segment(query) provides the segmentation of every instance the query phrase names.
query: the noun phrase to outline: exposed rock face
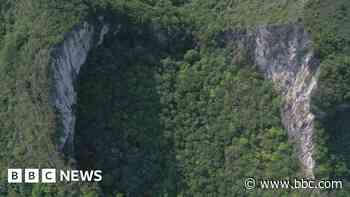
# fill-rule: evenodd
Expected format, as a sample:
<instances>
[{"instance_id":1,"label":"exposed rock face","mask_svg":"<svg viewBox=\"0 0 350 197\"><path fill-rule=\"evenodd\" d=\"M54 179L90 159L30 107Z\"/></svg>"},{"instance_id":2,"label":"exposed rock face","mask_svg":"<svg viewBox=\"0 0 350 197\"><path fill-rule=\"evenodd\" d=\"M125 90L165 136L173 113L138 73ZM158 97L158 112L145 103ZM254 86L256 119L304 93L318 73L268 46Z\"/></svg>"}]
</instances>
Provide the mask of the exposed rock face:
<instances>
[{"instance_id":1,"label":"exposed rock face","mask_svg":"<svg viewBox=\"0 0 350 197\"><path fill-rule=\"evenodd\" d=\"M75 123L76 118L75 117L74 106L76 103L76 91L74 85L81 67L86 61L89 52L96 44L101 44L103 41L103 37L108 31L108 25L103 25L101 31L100 35L96 35L97 30L98 29L86 22L85 22L75 27L75 28L66 35L62 43L53 48L51 64L53 72L54 89L53 98L53 104L56 108L58 112L58 119L60 126L60 132L59 151L72 152Z\"/></svg>"},{"instance_id":2,"label":"exposed rock face","mask_svg":"<svg viewBox=\"0 0 350 197\"><path fill-rule=\"evenodd\" d=\"M283 98L282 113L282 119L284 127L288 130L289 137L298 144L298 156L302 164L305 175L313 177L313 170L315 162L312 156L313 152L313 144L312 140L314 124L314 116L310 110L311 93L316 88L319 62L314 56L311 44L311 40L308 34L301 25L282 25L280 26L261 26L254 29L231 33L227 33L225 39L235 48L234 52L240 54L236 60L242 59L241 54L250 61L249 63L256 65L264 74L266 78L273 81L276 88Z\"/></svg>"}]
</instances>

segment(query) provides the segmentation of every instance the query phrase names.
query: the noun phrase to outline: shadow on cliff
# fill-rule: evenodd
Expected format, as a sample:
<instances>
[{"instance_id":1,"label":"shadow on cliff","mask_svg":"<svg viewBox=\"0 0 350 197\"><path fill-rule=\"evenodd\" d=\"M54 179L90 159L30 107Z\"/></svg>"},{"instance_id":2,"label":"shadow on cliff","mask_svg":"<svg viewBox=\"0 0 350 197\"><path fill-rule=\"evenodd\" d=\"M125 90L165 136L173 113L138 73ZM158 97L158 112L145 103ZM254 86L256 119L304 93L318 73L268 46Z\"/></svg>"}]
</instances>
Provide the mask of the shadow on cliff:
<instances>
[{"instance_id":1,"label":"shadow on cliff","mask_svg":"<svg viewBox=\"0 0 350 197\"><path fill-rule=\"evenodd\" d=\"M116 193L124 194L128 196L159 196L169 193L176 194L175 189L179 181L174 172L176 164L172 139L165 137L164 126L161 121L162 111L158 89L161 85L157 79L161 59L173 46L166 39L161 40L165 35L154 34L154 26L147 24L132 24L127 17L119 16L120 23L114 25L110 34L106 36L104 44L94 49L89 56L86 63L82 68L78 81L78 96L76 110L77 117L74 149L78 166L82 169L101 169L103 173L102 189L104 194L109 196Z\"/></svg>"}]
</instances>

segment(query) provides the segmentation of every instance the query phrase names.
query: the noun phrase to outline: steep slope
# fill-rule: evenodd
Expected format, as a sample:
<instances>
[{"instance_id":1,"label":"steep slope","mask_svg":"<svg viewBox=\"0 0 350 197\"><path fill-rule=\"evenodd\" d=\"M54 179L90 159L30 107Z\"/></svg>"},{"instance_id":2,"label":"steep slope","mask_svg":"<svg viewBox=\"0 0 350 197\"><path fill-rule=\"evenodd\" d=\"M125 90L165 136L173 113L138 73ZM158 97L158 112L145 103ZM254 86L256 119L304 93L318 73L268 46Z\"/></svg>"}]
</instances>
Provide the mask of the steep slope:
<instances>
[{"instance_id":1,"label":"steep slope","mask_svg":"<svg viewBox=\"0 0 350 197\"><path fill-rule=\"evenodd\" d=\"M257 66L259 70L263 72L266 78L273 81L275 87L281 95L283 99L281 112L283 125L288 131L290 138L298 144L298 156L303 166L304 171L307 176L314 177L313 170L315 162L312 157L313 151L313 132L314 116L311 112L310 105L312 92L315 88L317 83L317 69L319 64L313 53L311 38L305 30L302 25L281 25L277 26L262 26L249 30L238 32L226 33L225 38L230 44L228 45L233 45L237 64L241 60L250 61L252 64ZM235 49L240 52L235 52Z\"/></svg>"},{"instance_id":2,"label":"steep slope","mask_svg":"<svg viewBox=\"0 0 350 197\"><path fill-rule=\"evenodd\" d=\"M298 155L307 176L314 177L313 170L315 163L313 156L313 142L314 116L311 112L310 105L312 91L316 88L317 80L317 68L319 64L317 59L315 58L310 37L305 31L303 27L297 25L278 28L263 28L258 30L256 54L256 65L265 72L265 76L273 81L280 92L284 99L282 109L282 120L284 125L288 131L291 138L299 144L299 151ZM276 38L280 41L275 42Z\"/></svg>"},{"instance_id":3,"label":"steep slope","mask_svg":"<svg viewBox=\"0 0 350 197\"><path fill-rule=\"evenodd\" d=\"M73 154L73 140L75 124L75 116L74 105L76 105L76 87L74 87L81 67L86 61L89 51L96 45L102 44L104 35L108 32L108 25L103 23L103 17L100 17L100 25L92 25L87 22L82 23L73 28L73 30L66 35L63 41L59 45L54 47L51 60L52 64L54 82L53 87L55 93L52 97L53 102L59 113L58 116L59 121L58 125L62 125L59 129L59 140L58 145L61 152L64 148L67 153Z\"/></svg>"}]
</instances>

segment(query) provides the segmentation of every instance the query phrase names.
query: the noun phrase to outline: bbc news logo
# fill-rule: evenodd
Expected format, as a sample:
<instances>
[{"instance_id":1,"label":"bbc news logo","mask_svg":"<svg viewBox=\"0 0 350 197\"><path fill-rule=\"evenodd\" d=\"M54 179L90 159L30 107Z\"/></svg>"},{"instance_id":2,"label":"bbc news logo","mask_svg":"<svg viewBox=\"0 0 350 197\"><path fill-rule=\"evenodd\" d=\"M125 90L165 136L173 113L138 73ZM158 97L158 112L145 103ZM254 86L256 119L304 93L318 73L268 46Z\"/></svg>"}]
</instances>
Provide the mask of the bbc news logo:
<instances>
[{"instance_id":1,"label":"bbc news logo","mask_svg":"<svg viewBox=\"0 0 350 197\"><path fill-rule=\"evenodd\" d=\"M8 183L45 183L68 182L98 182L102 181L102 170L92 170L88 171L76 170L66 170L46 169L8 169Z\"/></svg>"}]
</instances>

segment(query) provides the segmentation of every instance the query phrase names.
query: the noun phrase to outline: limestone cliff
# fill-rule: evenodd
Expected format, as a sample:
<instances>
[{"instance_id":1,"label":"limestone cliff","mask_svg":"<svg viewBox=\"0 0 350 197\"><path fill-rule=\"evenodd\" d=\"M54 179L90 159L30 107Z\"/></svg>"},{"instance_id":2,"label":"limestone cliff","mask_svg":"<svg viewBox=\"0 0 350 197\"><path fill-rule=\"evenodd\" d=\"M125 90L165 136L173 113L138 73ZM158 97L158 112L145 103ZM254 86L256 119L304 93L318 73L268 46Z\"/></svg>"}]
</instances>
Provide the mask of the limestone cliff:
<instances>
[{"instance_id":1,"label":"limestone cliff","mask_svg":"<svg viewBox=\"0 0 350 197\"><path fill-rule=\"evenodd\" d=\"M283 101L281 112L282 122L288 133L291 140L295 141L298 146L298 156L303 167L306 176L313 177L313 170L315 163L313 156L313 140L312 142L314 123L314 116L311 112L310 105L311 95L312 91L316 88L319 63L313 52L311 39L305 29L300 25L282 25L280 26L260 26L254 29L230 32L225 35L225 40L230 46L234 46L234 54L236 63L242 63L242 61L247 61L251 64L256 65L259 70L262 71L266 78L273 81L277 91L281 94Z\"/></svg>"},{"instance_id":2,"label":"limestone cliff","mask_svg":"<svg viewBox=\"0 0 350 197\"><path fill-rule=\"evenodd\" d=\"M53 104L57 110L58 114L58 124L60 125L59 132L59 150L62 151L64 150L70 152L72 151L73 136L74 132L76 118L74 112L74 106L76 103L76 91L74 85L81 67L85 62L89 52L93 47L102 43L104 35L108 32L108 25L104 24L99 28L86 22L84 22L74 27L71 32L67 33L64 39L61 43L54 47L51 60L51 65L53 72L53 79L54 83L53 88L54 90L52 100ZM100 22L102 22L103 18L100 18Z\"/></svg>"}]
</instances>

